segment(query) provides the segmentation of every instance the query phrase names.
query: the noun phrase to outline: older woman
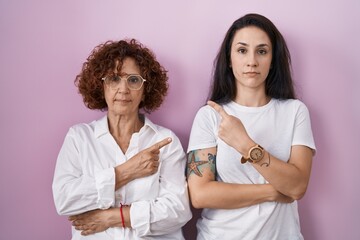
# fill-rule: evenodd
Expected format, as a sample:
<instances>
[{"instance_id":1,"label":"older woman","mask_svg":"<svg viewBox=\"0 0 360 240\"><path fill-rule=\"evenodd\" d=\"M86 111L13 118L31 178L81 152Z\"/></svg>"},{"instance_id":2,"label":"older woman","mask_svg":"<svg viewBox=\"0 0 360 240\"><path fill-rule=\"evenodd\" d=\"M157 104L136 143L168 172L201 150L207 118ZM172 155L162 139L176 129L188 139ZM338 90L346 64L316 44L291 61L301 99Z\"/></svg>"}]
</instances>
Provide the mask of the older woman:
<instances>
[{"instance_id":1,"label":"older woman","mask_svg":"<svg viewBox=\"0 0 360 240\"><path fill-rule=\"evenodd\" d=\"M87 124L79 124L71 127L66 136L58 157L53 182L53 191L56 208L60 215L68 215L73 226L72 239L184 239L181 228L191 217L184 171L186 162L185 155L179 140L173 132L152 122L138 111L142 109L149 113L158 108L163 101L168 89L166 70L160 65L151 51L135 40L109 41L96 47L88 58L75 81L86 106L90 109L97 109L108 112L105 117Z\"/></svg>"}]
</instances>

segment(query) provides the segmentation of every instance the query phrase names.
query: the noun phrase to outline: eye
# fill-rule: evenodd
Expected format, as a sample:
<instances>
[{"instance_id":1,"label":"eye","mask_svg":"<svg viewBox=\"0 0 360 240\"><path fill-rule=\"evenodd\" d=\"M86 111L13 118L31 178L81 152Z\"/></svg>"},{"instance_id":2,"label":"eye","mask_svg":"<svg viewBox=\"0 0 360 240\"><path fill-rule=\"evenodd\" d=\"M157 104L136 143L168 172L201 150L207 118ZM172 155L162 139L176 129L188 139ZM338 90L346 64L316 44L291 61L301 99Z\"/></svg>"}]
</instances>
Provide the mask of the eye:
<instances>
[{"instance_id":1,"label":"eye","mask_svg":"<svg viewBox=\"0 0 360 240\"><path fill-rule=\"evenodd\" d=\"M263 55L267 54L267 50L263 49L259 49L258 52L260 55Z\"/></svg>"},{"instance_id":2,"label":"eye","mask_svg":"<svg viewBox=\"0 0 360 240\"><path fill-rule=\"evenodd\" d=\"M109 75L109 80L113 82L117 82L120 81L120 77L116 75L111 75L110 77Z\"/></svg>"},{"instance_id":3,"label":"eye","mask_svg":"<svg viewBox=\"0 0 360 240\"><path fill-rule=\"evenodd\" d=\"M248 51L244 48L240 48L237 50L238 52L243 54L247 52Z\"/></svg>"},{"instance_id":4,"label":"eye","mask_svg":"<svg viewBox=\"0 0 360 240\"><path fill-rule=\"evenodd\" d=\"M129 82L127 83L134 84L135 84L141 81L140 77L138 76L132 75L134 76L129 76L127 80Z\"/></svg>"}]
</instances>

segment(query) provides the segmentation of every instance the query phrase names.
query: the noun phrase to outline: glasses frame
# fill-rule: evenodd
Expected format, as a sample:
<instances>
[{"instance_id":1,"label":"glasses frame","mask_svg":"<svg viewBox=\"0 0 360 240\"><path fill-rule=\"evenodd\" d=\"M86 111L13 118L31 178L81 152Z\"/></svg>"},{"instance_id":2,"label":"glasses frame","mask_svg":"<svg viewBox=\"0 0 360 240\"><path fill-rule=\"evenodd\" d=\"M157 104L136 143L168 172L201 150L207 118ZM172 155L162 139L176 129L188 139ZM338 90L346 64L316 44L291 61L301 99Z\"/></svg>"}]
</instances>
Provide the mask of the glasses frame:
<instances>
[{"instance_id":1,"label":"glasses frame","mask_svg":"<svg viewBox=\"0 0 360 240\"><path fill-rule=\"evenodd\" d=\"M126 86L131 90L140 90L144 84L145 81L146 83L146 79L144 79L141 75L137 74L130 74L125 77L121 77L122 76L117 75L120 79L121 81L124 78L125 78ZM139 88L135 89L134 88L130 88L128 81L129 78L133 76L140 77L140 78L142 81L142 82ZM115 90L119 89L119 87L114 88L110 86L111 85L107 82L107 78L111 76L108 76L101 78L102 82L103 80L105 84L112 89Z\"/></svg>"}]
</instances>

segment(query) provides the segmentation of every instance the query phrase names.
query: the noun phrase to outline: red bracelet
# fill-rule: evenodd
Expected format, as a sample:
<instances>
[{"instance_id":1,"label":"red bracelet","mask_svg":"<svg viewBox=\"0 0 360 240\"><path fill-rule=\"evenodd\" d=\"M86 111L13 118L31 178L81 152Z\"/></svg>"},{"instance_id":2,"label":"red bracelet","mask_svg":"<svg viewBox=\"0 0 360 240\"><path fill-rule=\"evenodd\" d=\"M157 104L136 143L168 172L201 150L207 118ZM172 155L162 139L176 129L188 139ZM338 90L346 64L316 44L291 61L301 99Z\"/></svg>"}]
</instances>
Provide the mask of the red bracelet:
<instances>
[{"instance_id":1,"label":"red bracelet","mask_svg":"<svg viewBox=\"0 0 360 240\"><path fill-rule=\"evenodd\" d=\"M120 210L122 225L124 229L125 227L125 225L123 213L123 209L121 208L123 208L123 204L121 203L120 202L121 207L120 205Z\"/></svg>"}]
</instances>

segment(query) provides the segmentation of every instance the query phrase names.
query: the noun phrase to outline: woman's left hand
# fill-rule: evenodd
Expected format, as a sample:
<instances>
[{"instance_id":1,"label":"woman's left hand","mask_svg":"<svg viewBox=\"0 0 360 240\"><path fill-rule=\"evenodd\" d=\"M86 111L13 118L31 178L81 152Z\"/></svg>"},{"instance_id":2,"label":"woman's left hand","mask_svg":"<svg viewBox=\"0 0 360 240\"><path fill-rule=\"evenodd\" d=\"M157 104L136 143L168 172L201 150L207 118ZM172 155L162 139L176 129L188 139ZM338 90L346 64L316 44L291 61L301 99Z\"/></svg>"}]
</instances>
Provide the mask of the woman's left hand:
<instances>
[{"instance_id":1,"label":"woman's left hand","mask_svg":"<svg viewBox=\"0 0 360 240\"><path fill-rule=\"evenodd\" d=\"M218 136L226 143L238 151L242 154L247 153L248 149L255 144L253 140L249 137L245 128L241 120L231 115L227 114L225 110L218 104L212 101L208 101L207 104L216 110L220 114L221 118L221 122L219 126Z\"/></svg>"},{"instance_id":2,"label":"woman's left hand","mask_svg":"<svg viewBox=\"0 0 360 240\"><path fill-rule=\"evenodd\" d=\"M113 226L114 222L112 222L112 219L116 219L116 216L113 216L119 211L114 211L117 209L111 208L110 209L102 210L95 210L76 215L71 216L68 218L72 223L76 230L80 230L82 235L88 235L104 231Z\"/></svg>"}]
</instances>

